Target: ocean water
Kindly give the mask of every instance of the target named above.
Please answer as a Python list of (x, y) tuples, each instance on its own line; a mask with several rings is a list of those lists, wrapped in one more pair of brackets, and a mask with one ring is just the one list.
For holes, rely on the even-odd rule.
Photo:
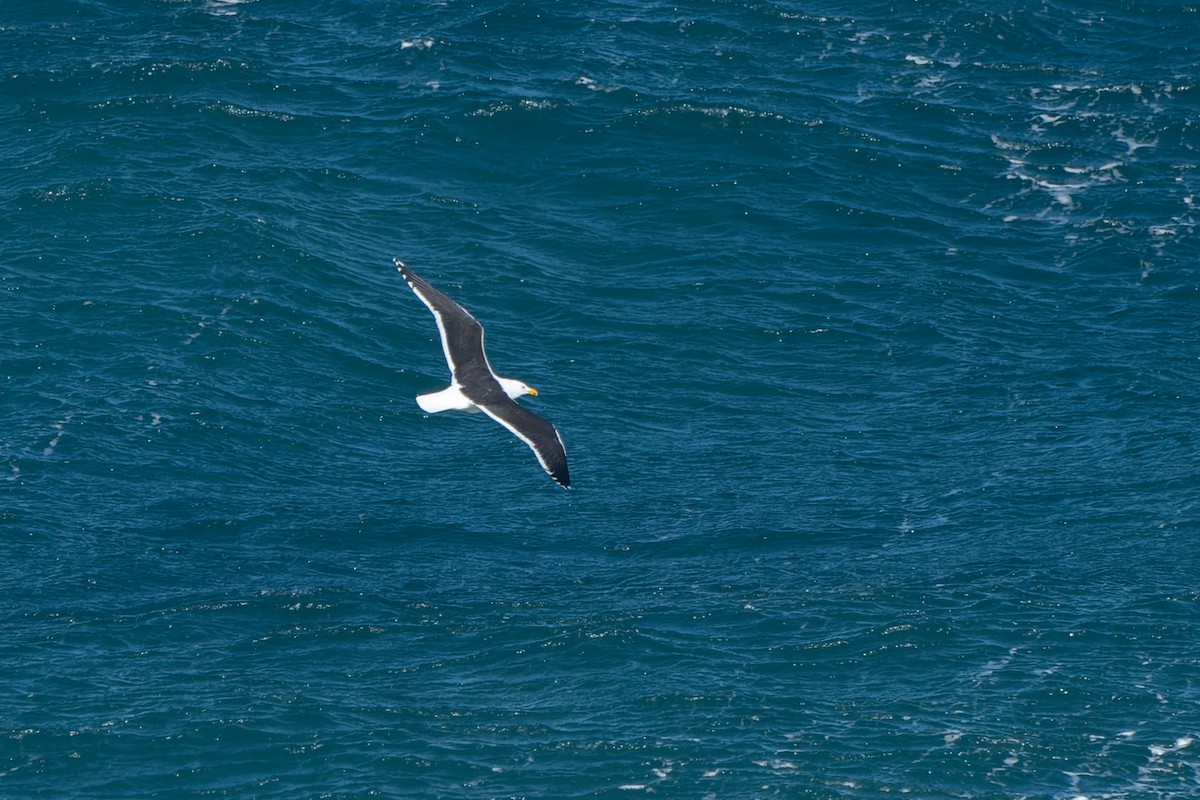
[[(201, 0), (14, 0), (0, 15), (0, 798), (896, 798), (1200, 798), (1200, 71), (1200, 5), (1162, 2), (596, 2)], [(541, 390), (525, 403), (562, 430), (576, 488), (557, 488), (522, 443), (481, 415), (424, 415), (412, 400), (448, 380), (432, 317), (394, 271), (394, 256), (461, 301), (485, 323), (493, 365)]]

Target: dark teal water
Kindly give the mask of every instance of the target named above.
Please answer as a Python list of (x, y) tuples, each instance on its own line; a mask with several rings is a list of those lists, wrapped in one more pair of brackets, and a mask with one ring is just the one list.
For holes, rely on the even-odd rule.
[[(77, 0), (5, 3), (0, 18), (0, 798), (710, 797), (715, 798), (1200, 798), (1200, 210), (1200, 6), (1174, 3), (597, 3)], [(558, 489), (523, 444), (482, 416), (423, 415), (412, 400), (448, 378), (432, 318), (391, 267), (397, 255), (484, 320), (495, 367), (540, 389), (527, 403), (563, 431), (576, 489)]]

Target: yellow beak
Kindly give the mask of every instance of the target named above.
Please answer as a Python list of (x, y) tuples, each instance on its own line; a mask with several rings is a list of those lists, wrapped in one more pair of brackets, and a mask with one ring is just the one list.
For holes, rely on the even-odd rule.
[(528, 392), (530, 395), (537, 396), (539, 392), (535, 389), (531, 387), (528, 388)]

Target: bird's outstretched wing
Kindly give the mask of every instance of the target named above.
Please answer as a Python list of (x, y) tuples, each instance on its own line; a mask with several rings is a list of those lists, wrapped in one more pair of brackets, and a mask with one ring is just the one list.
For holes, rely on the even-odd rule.
[(505, 396), (500, 400), (481, 405), (481, 410), (526, 443), (534, 452), (545, 471), (559, 484), (565, 488), (571, 487), (564, 444), (557, 430), (553, 424)]
[(465, 383), (461, 374), (481, 369), (491, 372), (484, 349), (482, 325), (464, 308), (448, 296), (432, 286), (397, 259), (393, 259), (399, 272), (418, 297), (433, 313), (438, 327), (446, 360), (457, 383)]

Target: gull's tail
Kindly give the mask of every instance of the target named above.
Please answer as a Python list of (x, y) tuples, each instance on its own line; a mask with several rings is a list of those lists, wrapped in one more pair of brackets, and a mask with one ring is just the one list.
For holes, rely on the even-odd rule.
[(436, 413), (449, 410), (477, 411), (474, 405), (460, 390), (457, 386), (452, 385), (446, 389), (436, 392), (417, 396), (416, 401), (421, 408), (428, 413)]

